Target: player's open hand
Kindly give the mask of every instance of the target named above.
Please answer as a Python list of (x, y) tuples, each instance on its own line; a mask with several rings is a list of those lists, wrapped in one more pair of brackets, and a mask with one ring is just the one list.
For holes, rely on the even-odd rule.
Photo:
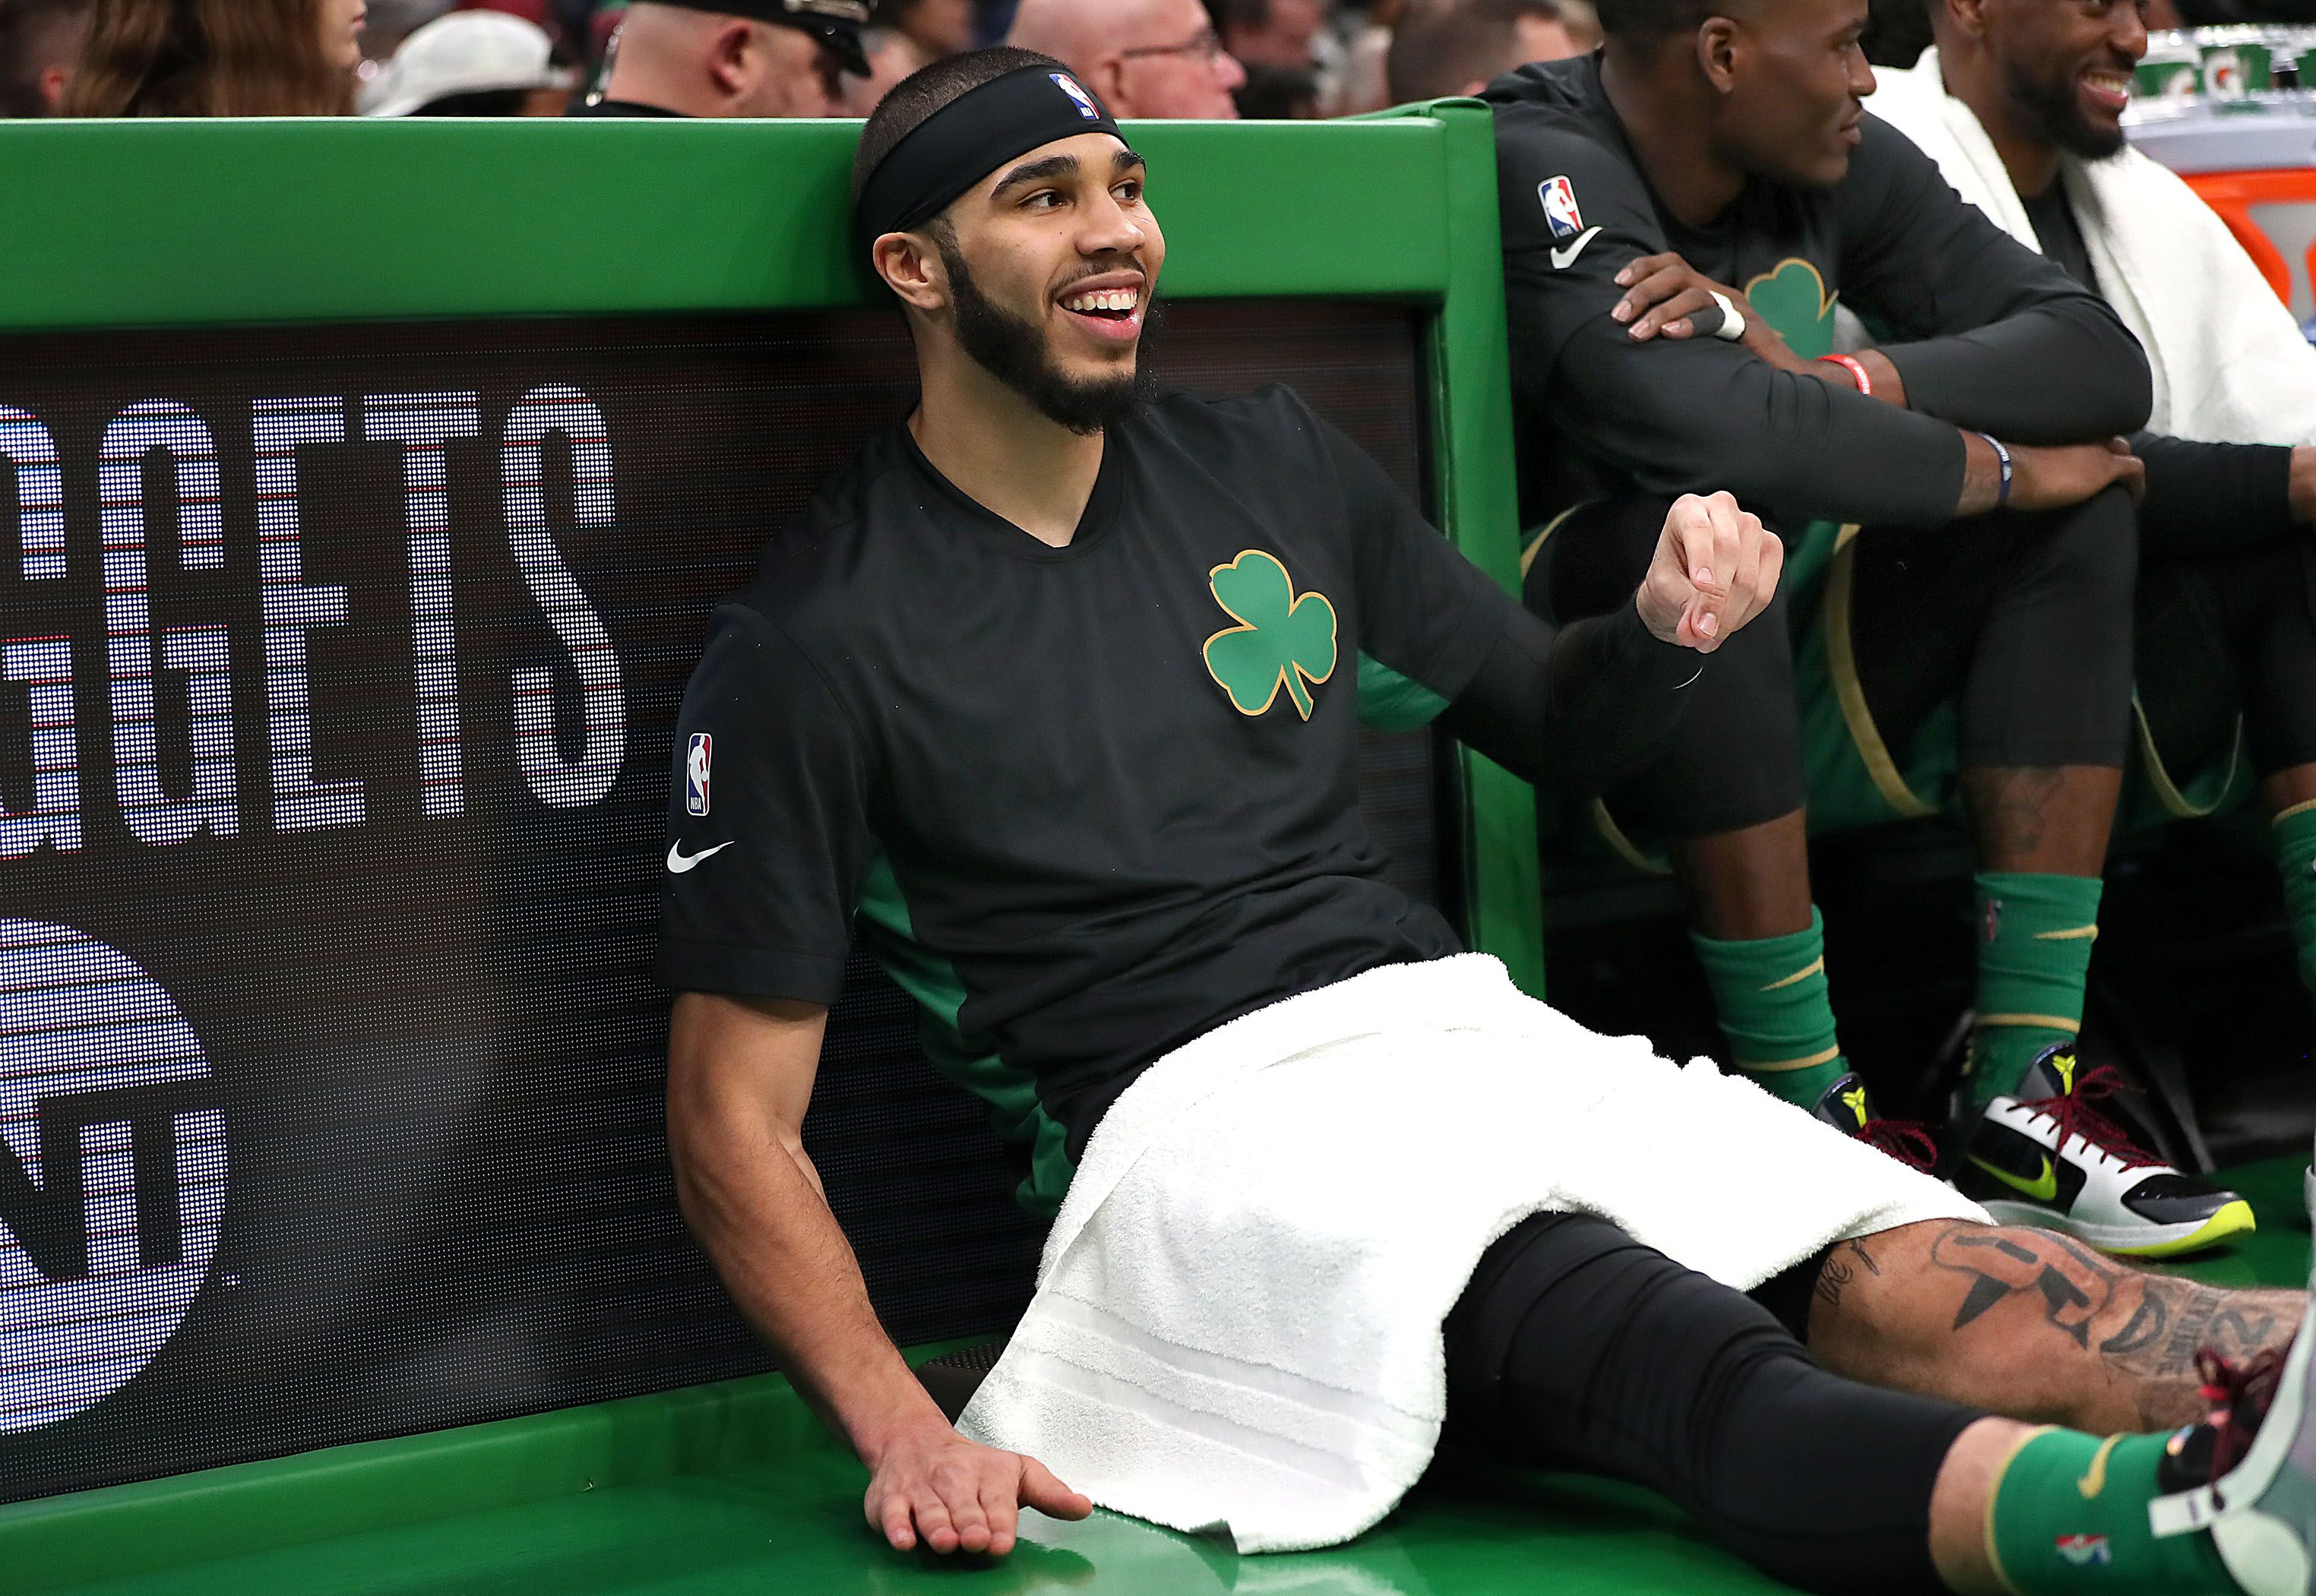
[[(1626, 325), (1628, 335), (1638, 343), (1661, 335), (1675, 341), (1712, 334), (1721, 324), (1722, 315), (1713, 294), (1725, 295), (1746, 321), (1742, 343), (1759, 353), (1769, 352), (1757, 346), (1766, 341), (1777, 341), (1777, 336), (1741, 292), (1709, 279), (1677, 253), (1670, 252), (1640, 258), (1623, 269), (1614, 280), (1627, 291), (1611, 311), (1611, 318)], [(1701, 329), (1697, 317), (1706, 315)]]
[(1726, 492), (1706, 496), (1686, 495), (1671, 506), (1650, 568), (1635, 598), (1641, 618), (1654, 636), (1707, 654), (1762, 612), (1774, 598), (1783, 565), (1782, 541)]
[(966, 1552), (1003, 1556), (1014, 1548), (1019, 1509), (1027, 1506), (1057, 1519), (1081, 1520), (1091, 1513), (1091, 1501), (1064, 1485), (1035, 1459), (974, 1443), (936, 1416), (904, 1426), (887, 1441), (872, 1463), (872, 1477), (863, 1503), (866, 1518), (895, 1549), (907, 1551), (921, 1544), (937, 1553)]

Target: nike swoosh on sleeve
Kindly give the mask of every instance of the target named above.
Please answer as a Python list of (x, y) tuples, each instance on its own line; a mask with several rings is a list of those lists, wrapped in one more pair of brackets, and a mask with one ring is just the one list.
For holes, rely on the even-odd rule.
[(685, 856), (680, 843), (672, 843), (666, 860), (666, 867), (670, 873), (680, 874), (688, 873), (717, 854), (735, 845), (733, 841), (727, 841), (694, 855)]
[(1550, 251), (1550, 257), (1555, 270), (1563, 270), (1573, 263), (1577, 258), (1601, 230), (1599, 226), (1586, 228), (1573, 242), (1563, 248), (1554, 248)]

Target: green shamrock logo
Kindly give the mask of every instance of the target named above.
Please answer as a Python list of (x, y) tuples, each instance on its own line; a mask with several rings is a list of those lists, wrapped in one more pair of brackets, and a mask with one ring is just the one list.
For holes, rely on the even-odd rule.
[(1806, 261), (1791, 257), (1780, 262), (1775, 270), (1754, 278), (1743, 290), (1748, 300), (1799, 357), (1811, 360), (1832, 351), (1834, 297), (1827, 294), (1824, 280), (1816, 268)]
[(1338, 662), (1337, 614), (1327, 598), (1314, 591), (1298, 597), (1283, 563), (1267, 552), (1249, 550), (1210, 572), (1210, 586), (1217, 602), (1239, 625), (1214, 634), (1202, 650), (1208, 670), (1243, 715), (1260, 716), (1270, 708), (1283, 683), (1303, 720), (1312, 716), (1314, 704), (1305, 684), (1319, 685), (1330, 678)]

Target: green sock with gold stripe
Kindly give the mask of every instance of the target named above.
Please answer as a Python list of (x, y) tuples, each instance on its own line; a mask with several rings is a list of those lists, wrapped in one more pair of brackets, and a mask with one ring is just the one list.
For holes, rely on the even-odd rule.
[(2165, 1434), (2097, 1437), (2064, 1429), (2034, 1432), (2012, 1455), (1999, 1476), (1988, 1514), (1986, 1543), (2005, 1588), (2025, 1596), (2234, 1596), (2240, 1587), (2229, 1575), (2208, 1533), (2199, 1530), (2159, 1539), (2151, 1528), (2149, 1505), (2160, 1493), (2159, 1466), (2171, 1438)]
[(1726, 941), (1693, 934), (1693, 940), (1714, 997), (1720, 1023), (1738, 1068), (1768, 1092), (1804, 1108), (1813, 1108), (1828, 1089), (1849, 1069), (1839, 1048), (1825, 970), (1822, 918), (1813, 906), (1808, 930), (1776, 937)]
[(1976, 1107), (2015, 1090), (2037, 1054), (2054, 1044), (2071, 1042), (2080, 1028), (2087, 977), (2102, 892), (2099, 878), (1982, 872), (1975, 877), (1978, 938), (1977, 1022), (1967, 1068), (1969, 1090)]
[(2273, 820), (2274, 838), (2289, 918), (2293, 927), (2303, 984), (2316, 994), (2316, 802), (2288, 808)]

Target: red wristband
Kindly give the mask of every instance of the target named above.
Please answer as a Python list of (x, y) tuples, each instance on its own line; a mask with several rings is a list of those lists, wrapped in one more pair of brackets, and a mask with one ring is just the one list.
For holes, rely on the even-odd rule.
[(1869, 373), (1860, 361), (1848, 354), (1827, 354), (1817, 358), (1820, 362), (1836, 364), (1845, 368), (1853, 378), (1857, 392), (1862, 395), (1871, 397), (1874, 392), (1874, 386)]

